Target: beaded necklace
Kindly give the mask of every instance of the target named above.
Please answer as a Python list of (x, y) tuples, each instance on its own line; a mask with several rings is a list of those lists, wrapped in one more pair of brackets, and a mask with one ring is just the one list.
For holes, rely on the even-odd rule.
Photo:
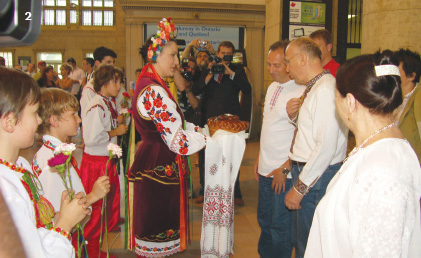
[(397, 125), (393, 122), (392, 123), (376, 131), (372, 134), (366, 139), (363, 142), (360, 146), (354, 148), (348, 155), (344, 160), (343, 163), (345, 163), (349, 158), (355, 154), (371, 139), (376, 135), (382, 132), (383, 131), (388, 129), (392, 127)]
[(28, 194), (33, 204), (34, 208), (37, 227), (38, 228), (44, 227), (48, 229), (52, 228), (52, 218), (55, 214), (54, 209), (51, 203), (41, 195), (40, 195), (38, 191), (43, 189), (37, 177), (25, 169), (2, 159), (0, 159), (0, 163), (7, 167), (13, 171), (24, 175), (20, 178), (21, 182)]

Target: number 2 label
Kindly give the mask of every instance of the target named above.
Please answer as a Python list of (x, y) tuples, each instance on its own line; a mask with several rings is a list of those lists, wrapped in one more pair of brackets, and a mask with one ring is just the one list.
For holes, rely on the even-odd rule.
[(25, 12), (26, 19), (24, 20), (31, 20), (31, 15), (32, 17), (31, 12)]

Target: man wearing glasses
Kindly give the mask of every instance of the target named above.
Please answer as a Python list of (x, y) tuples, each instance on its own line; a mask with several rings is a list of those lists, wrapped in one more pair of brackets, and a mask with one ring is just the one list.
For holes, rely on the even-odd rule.
[(297, 84), (306, 84), (306, 90), (301, 98), (291, 99), (287, 105), (287, 111), (292, 123), (296, 123), (296, 130), (289, 156), (291, 160), (291, 172), (293, 180), (293, 188), (286, 194), (285, 204), (292, 212), (291, 240), (296, 249), (296, 257), (303, 257), (315, 209), (317, 205), (326, 192), (327, 185), (339, 169), (346, 154), (347, 140), (348, 131), (342, 121), (336, 116), (335, 97), (335, 79), (328, 71), (323, 69), (321, 59), (321, 50), (314, 41), (305, 37), (294, 40), (286, 49), (285, 56), (285, 62), (288, 71)]
[(296, 84), (288, 75), (284, 61), (284, 50), (290, 42), (285, 40), (276, 42), (270, 46), (267, 61), (267, 68), (274, 81), (268, 88), (264, 103), (263, 120), (260, 141), (260, 150), (254, 169), (256, 179), (259, 183), (259, 188), (257, 217), (261, 232), (258, 244), (258, 252), (261, 258), (290, 258), (292, 250), (291, 239), (291, 213), (285, 206), (284, 199), (286, 193), (292, 188), (292, 179), (290, 171), (289, 154), (292, 139), (294, 134), (295, 126), (288, 122), (288, 115), (286, 111), (286, 105), (289, 99), (301, 97), (305, 89), (305, 86)]

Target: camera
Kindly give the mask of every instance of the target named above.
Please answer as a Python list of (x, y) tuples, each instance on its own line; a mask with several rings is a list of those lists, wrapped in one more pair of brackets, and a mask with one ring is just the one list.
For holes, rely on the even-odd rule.
[(225, 69), (225, 66), (222, 64), (218, 64), (221, 63), (223, 61), (231, 61), (233, 60), (233, 56), (231, 55), (224, 55), (224, 57), (222, 59), (219, 57), (215, 55), (211, 55), (209, 58), (210, 63), (211, 62), (215, 62), (216, 64), (212, 66), (211, 71), (213, 74), (217, 74), (224, 73)]
[(192, 72), (187, 70), (189, 68), (188, 64), (189, 60), (185, 58), (185, 59), (182, 60), (181, 67), (183, 68), (183, 72), (182, 70), (181, 74), (185, 80), (189, 82), (193, 81), (193, 74)]
[(207, 45), (207, 42), (205, 41), (199, 41), (199, 48), (206, 49)]

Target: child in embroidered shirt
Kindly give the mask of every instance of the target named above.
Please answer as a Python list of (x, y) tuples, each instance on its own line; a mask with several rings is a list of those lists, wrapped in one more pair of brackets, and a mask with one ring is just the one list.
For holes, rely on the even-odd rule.
[[(97, 93), (87, 106), (86, 114), (82, 115), (83, 135), (85, 146), (80, 169), (82, 182), (85, 188), (88, 192), (92, 189), (93, 184), (98, 177), (104, 174), (109, 156), (109, 152), (106, 147), (110, 142), (116, 144), (118, 140), (116, 136), (125, 134), (129, 128), (125, 124), (117, 126), (117, 119), (118, 115), (117, 110), (112, 98), (118, 95), (123, 74), (119, 69), (111, 65), (102, 65), (95, 71), (93, 80), (94, 88)], [(107, 196), (107, 222), (108, 230), (118, 230), (117, 225), (120, 221), (120, 191), (118, 175), (116, 172), (116, 163), (112, 160), (108, 163), (107, 174), (110, 177), (111, 189)], [(85, 227), (85, 236), (89, 243), (93, 239), (99, 239), (101, 226), (101, 212), (102, 200), (101, 200), (92, 205), (93, 209), (90, 220)], [(90, 257), (92, 257), (90, 248), (88, 245), (88, 252)], [(95, 253), (95, 258), (99, 253)]]
[[(12, 69), (0, 67), (0, 141), (4, 147), (0, 149), (0, 188), (22, 241), (27, 257), (74, 257), (74, 250), (69, 240), (70, 236), (68, 232), (88, 214), (89, 210), (83, 193), (77, 193), (71, 202), (66, 192), (62, 193), (60, 214), (56, 214), (54, 227), (52, 227), (51, 217), (54, 213), (50, 203), (43, 198), (38, 190), (40, 185), (36, 176), (31, 173), (29, 163), (22, 158), (18, 158), (19, 150), (32, 146), (37, 128), (41, 121), (38, 112), (40, 93), (39, 87), (33, 79), (25, 73)], [(41, 212), (49, 212), (47, 218), (40, 216)]]
[[(37, 175), (43, 187), (44, 192), (43, 196), (51, 202), (57, 212), (60, 207), (60, 201), (56, 193), (66, 190), (64, 185), (56, 169), (48, 166), (48, 160), (54, 156), (54, 149), (68, 138), (76, 135), (81, 120), (78, 114), (79, 104), (76, 98), (68, 92), (61, 89), (50, 88), (52, 89), (42, 89), (39, 112), (42, 121), (38, 128), (38, 133), (42, 135), (43, 144), (33, 159), (32, 168)], [(101, 176), (95, 181), (91, 191), (86, 196), (88, 205), (91, 205), (104, 197), (110, 190), (110, 184), (108, 176)], [(71, 184), (75, 192), (86, 192), (81, 181), (76, 160), (72, 156), (72, 166), (69, 168)], [(76, 249), (77, 240), (75, 238), (73, 242)], [(93, 244), (88, 242), (88, 245)]]

